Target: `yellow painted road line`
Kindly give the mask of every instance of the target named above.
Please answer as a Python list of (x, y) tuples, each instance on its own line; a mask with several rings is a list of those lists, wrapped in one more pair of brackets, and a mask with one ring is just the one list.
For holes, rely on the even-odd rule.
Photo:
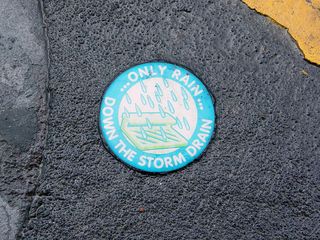
[(281, 25), (288, 29), (289, 34), (296, 40), (299, 47), (303, 52), (305, 59), (309, 60), (309, 61), (320, 65), (320, 0), (242, 0), (250, 7), (260, 13), (268, 16)]

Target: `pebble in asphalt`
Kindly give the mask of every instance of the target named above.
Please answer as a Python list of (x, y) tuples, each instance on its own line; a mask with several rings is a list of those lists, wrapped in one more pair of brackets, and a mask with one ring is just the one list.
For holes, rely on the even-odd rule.
[[(43, 162), (42, 173), (20, 236), (24, 239), (236, 239), (316, 239), (320, 234), (320, 190), (319, 136), (320, 106), (320, 69), (303, 60), (300, 52), (285, 30), (251, 10), (241, 2), (236, 0), (198, 1), (55, 1), (45, 0), (44, 5), (45, 20), (48, 26), (50, 69), (49, 85), (51, 94), (47, 141)], [(216, 113), (217, 117), (215, 138), (202, 158), (181, 171), (161, 176), (152, 176), (131, 170), (113, 158), (103, 147), (97, 128), (97, 117), (100, 98), (105, 88), (117, 74), (135, 64), (156, 59), (161, 59), (188, 66), (204, 81), (216, 98)]]

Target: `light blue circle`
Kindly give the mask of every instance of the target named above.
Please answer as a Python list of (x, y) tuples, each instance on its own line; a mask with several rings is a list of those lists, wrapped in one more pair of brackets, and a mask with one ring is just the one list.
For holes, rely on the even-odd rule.
[[(182, 168), (196, 159), (201, 155), (208, 145), (213, 135), (215, 124), (215, 115), (213, 98), (201, 80), (188, 70), (180, 66), (165, 62), (149, 62), (143, 64), (137, 65), (125, 71), (116, 77), (114, 81), (110, 84), (104, 93), (101, 101), (99, 117), (99, 126), (102, 139), (108, 150), (119, 159), (128, 165), (136, 169), (147, 172), (158, 173), (163, 173), (173, 171)], [(166, 79), (173, 81), (181, 85), (181, 94), (184, 88), (188, 93), (179, 95), (187, 105), (181, 106), (188, 109), (188, 96), (192, 96), (195, 105), (197, 109), (197, 113), (189, 113), (197, 115), (195, 129), (189, 140), (172, 127), (169, 122), (173, 119), (179, 119), (180, 116), (175, 116), (167, 110), (164, 115), (170, 120), (163, 120), (165, 123), (154, 122), (149, 124), (141, 123), (136, 124), (135, 121), (151, 122), (144, 116), (152, 116), (145, 112), (139, 112), (139, 107), (137, 112), (125, 114), (120, 124), (118, 118), (120, 103), (125, 97), (130, 88), (138, 84), (142, 85), (141, 90), (138, 94), (143, 94), (143, 82), (149, 81), (153, 78), (161, 78), (166, 84)], [(153, 144), (153, 148), (164, 148), (164, 144), (174, 146), (181, 145), (181, 147), (171, 147), (175, 151), (167, 153), (155, 153), (149, 150), (142, 150), (148, 148), (148, 144)], [(162, 115), (160, 110), (155, 107), (155, 112), (149, 114)], [(154, 132), (161, 135), (159, 136), (153, 136)], [(131, 101), (127, 99), (130, 104), (137, 104)], [(151, 133), (147, 136), (146, 131)], [(160, 91), (167, 91), (165, 88)], [(184, 127), (188, 127), (187, 123)], [(144, 104), (145, 99), (142, 99)]]

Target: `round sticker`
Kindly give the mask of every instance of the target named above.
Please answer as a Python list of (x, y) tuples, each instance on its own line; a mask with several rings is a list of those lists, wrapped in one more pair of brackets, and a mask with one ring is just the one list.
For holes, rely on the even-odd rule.
[(99, 122), (101, 136), (108, 150), (119, 159), (130, 166), (136, 169), (148, 172), (162, 173), (180, 169), (199, 157), (208, 145), (214, 132), (215, 116), (213, 98), (199, 78), (187, 69), (177, 65), (165, 62), (149, 62), (132, 67), (118, 75), (105, 91), (100, 105)]

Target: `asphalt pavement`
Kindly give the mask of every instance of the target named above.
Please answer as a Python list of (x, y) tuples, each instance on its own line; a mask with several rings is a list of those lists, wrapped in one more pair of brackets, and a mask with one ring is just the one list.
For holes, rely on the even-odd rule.
[[(303, 60), (302, 54), (286, 30), (252, 10), (238, 0), (164, 1), (141, 0), (115, 1), (61, 1), (43, 0), (44, 25), (40, 20), (37, 26), (46, 27), (41, 33), (44, 37), (39, 44), (44, 47), (48, 39), (48, 58), (40, 62), (49, 68), (49, 75), (36, 82), (41, 84), (37, 106), (44, 111), (35, 113), (37, 130), (27, 136), (42, 136), (36, 140), (32, 140), (25, 150), (37, 144), (45, 146), (38, 163), (34, 165), (34, 190), (15, 196), (9, 191), (11, 185), (0, 183), (1, 196), (0, 203), (8, 209), (20, 209), (18, 202), (6, 199), (24, 199), (28, 210), (22, 211), (17, 224), (17, 238), (22, 239), (236, 239), (319, 239), (320, 233), (320, 127), (320, 67)], [(166, 175), (152, 175), (138, 172), (127, 167), (105, 150), (98, 131), (98, 115), (100, 100), (105, 88), (118, 74), (134, 65), (153, 60), (164, 60), (188, 67), (204, 82), (215, 98), (216, 118), (215, 135), (207, 150), (200, 159), (183, 169)], [(1, 179), (14, 179), (15, 174), (2, 171)], [(47, 120), (45, 116), (47, 104), (49, 113)], [(14, 170), (16, 166), (11, 165), (5, 169)], [(5, 131), (1, 122), (1, 137)], [(23, 165), (19, 173), (27, 171)], [(51, 98), (46, 97), (46, 86)], [(23, 184), (17, 189), (26, 189)]]
[(48, 79), (46, 39), (44, 35), (42, 17), (38, 1), (34, 0), (27, 1), (19, 0), (0, 0), (0, 7), (0, 240), (15, 239), (19, 233), (24, 222), (28, 221), (29, 209), (35, 193), (42, 162), (42, 154), (46, 136), (47, 114), (47, 93), (46, 88)]

